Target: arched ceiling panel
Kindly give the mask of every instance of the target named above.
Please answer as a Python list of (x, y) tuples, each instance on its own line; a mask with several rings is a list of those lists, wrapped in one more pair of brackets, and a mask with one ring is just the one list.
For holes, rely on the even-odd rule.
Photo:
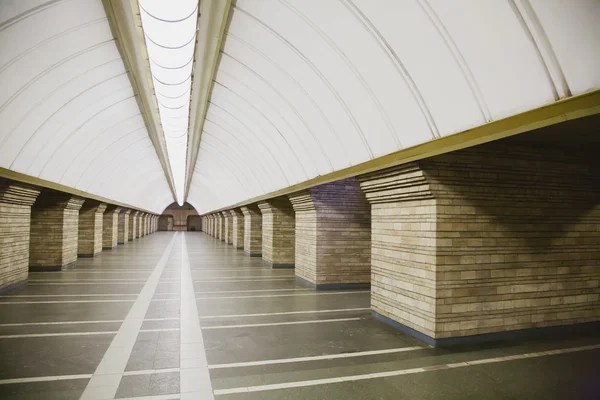
[(149, 134), (121, 56), (116, 46), (102, 2), (98, 0), (55, 0), (51, 1), (5, 1), (0, 6), (0, 130), (0, 166), (18, 172), (77, 189), (121, 203), (159, 212), (174, 199)]
[(600, 87), (600, 24), (600, 3), (592, 0), (565, 3), (557, 0), (458, 1), (430, 0), (404, 1), (382, 0), (238, 0), (232, 4), (221, 50), (202, 138), (188, 196), (200, 213), (222, 208), (387, 154), (543, 106), (563, 98)]

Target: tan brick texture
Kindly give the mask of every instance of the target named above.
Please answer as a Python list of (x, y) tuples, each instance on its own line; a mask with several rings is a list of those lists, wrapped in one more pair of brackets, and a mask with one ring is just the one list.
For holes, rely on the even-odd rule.
[(126, 244), (129, 239), (129, 223), (131, 210), (127, 209), (122, 210), (118, 217), (118, 244)]
[(118, 245), (118, 220), (121, 207), (109, 205), (104, 213), (103, 222), (102, 248), (105, 250), (111, 250)]
[(251, 256), (262, 256), (262, 213), (256, 204), (253, 204), (240, 208), (244, 216), (244, 251)]
[(232, 221), (232, 245), (237, 249), (244, 249), (244, 216), (240, 208), (230, 210), (231, 217)]
[(78, 256), (83, 257), (93, 257), (101, 253), (102, 249), (103, 221), (103, 215), (108, 204), (92, 200), (86, 200), (79, 212), (78, 237)]
[(295, 215), (291, 204), (287, 197), (279, 197), (258, 203), (262, 216), (262, 256), (263, 260), (274, 267), (293, 267), (295, 256)]

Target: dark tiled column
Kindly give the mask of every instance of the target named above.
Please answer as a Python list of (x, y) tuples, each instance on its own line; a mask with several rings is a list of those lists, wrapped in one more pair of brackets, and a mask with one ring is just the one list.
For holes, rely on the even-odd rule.
[(371, 222), (370, 207), (355, 177), (315, 187), (289, 196), (295, 211), (295, 272), (297, 277), (321, 289), (338, 289), (369, 285), (371, 272), (371, 236)]
[(78, 245), (78, 223), (79, 211), (85, 200), (77, 196), (58, 192), (44, 190), (38, 198), (32, 208), (31, 221), (30, 270), (57, 270), (76, 262)]
[(28, 275), (30, 240), (31, 208), (40, 192), (38, 188), (4, 179), (0, 179), (0, 291), (5, 290), (26, 282)]
[(290, 202), (286, 197), (279, 197), (258, 203), (260, 209), (262, 214), (262, 258), (266, 263), (275, 268), (279, 268), (294, 267), (295, 259), (295, 218), (294, 211)]
[(103, 226), (103, 216), (108, 204), (93, 200), (86, 200), (79, 212), (78, 237), (78, 250), (77, 252), (79, 257), (93, 257), (102, 252)]
[(107, 250), (111, 250), (118, 245), (118, 222), (119, 212), (121, 211), (121, 207), (109, 205), (104, 213), (103, 222), (102, 249)]

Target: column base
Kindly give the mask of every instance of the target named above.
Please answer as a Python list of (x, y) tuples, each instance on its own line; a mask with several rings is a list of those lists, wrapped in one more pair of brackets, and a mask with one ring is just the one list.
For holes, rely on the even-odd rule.
[(77, 257), (80, 258), (93, 258), (102, 253), (100, 252), (96, 252), (98, 253), (90, 254), (78, 254)]
[(244, 251), (248, 256), (253, 257), (262, 257), (262, 253), (249, 253), (245, 251)]
[(73, 262), (65, 265), (53, 266), (29, 266), (29, 271), (34, 272), (58, 271), (65, 269), (76, 266), (76, 262)]
[(414, 337), (424, 342), (433, 347), (449, 347), (463, 345), (475, 344), (487, 342), (493, 342), (548, 337), (590, 332), (593, 333), (600, 331), (600, 321), (575, 324), (514, 330), (467, 336), (435, 339), (416, 330), (380, 314), (372, 310), (372, 314), (374, 318)]
[(295, 268), (295, 264), (277, 264), (271, 263), (267, 261), (263, 260), (263, 263), (266, 267), (276, 269), (287, 268), (291, 268), (291, 269)]
[(344, 283), (320, 284), (316, 284), (296, 275), (296, 281), (300, 284), (304, 286), (316, 289), (317, 291), (340, 290), (349, 290), (370, 289), (371, 287), (370, 283)]
[(103, 251), (108, 250), (110, 251), (111, 250), (115, 248), (116, 247), (118, 246), (113, 246), (115, 247), (103, 247), (102, 249)]
[(21, 289), (22, 287), (27, 285), (28, 279), (25, 279), (25, 280), (13, 283), (4, 287), (0, 288), (0, 294), (5, 294), (8, 292), (15, 291)]

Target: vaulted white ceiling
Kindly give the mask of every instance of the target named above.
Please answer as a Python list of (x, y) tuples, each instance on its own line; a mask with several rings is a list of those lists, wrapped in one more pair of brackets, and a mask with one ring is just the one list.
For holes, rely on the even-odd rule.
[[(202, 214), (407, 148), (600, 88), (600, 3), (596, 0), (400, 0), (234, 0), (225, 19), (218, 12), (227, 13), (227, 0), (206, 0), (200, 3), (194, 67), (184, 63), (166, 64), (171, 58), (151, 61), (146, 58), (163, 50), (149, 46), (134, 56), (149, 69), (146, 79), (137, 79), (154, 94), (171, 88), (152, 79), (151, 74), (174, 75), (166, 67), (182, 66), (181, 75), (193, 74), (182, 91), (153, 99), (149, 108), (142, 107), (118, 48), (101, 0), (4, 0), (0, 5), (0, 167), (157, 212), (173, 202), (171, 168), (177, 169), (177, 180), (182, 181), (181, 166), (187, 164), (187, 199)], [(144, 35), (166, 47), (185, 47), (185, 42), (161, 35), (161, 23), (139, 15), (138, 0), (104, 0), (125, 3), (132, 28), (148, 30), (135, 39), (145, 47)], [(168, 154), (172, 165), (164, 162), (163, 149), (152, 132), (158, 132), (162, 142), (189, 128), (189, 137)], [(213, 77), (210, 58), (199, 64), (199, 57), (218, 47), (214, 36), (206, 37), (207, 24), (213, 33), (226, 23)], [(157, 121), (183, 105), (185, 120), (170, 132)], [(182, 15), (189, 10), (194, 0), (186, 0)], [(191, 18), (188, 35), (197, 21)], [(155, 120), (158, 127), (146, 124)]]

